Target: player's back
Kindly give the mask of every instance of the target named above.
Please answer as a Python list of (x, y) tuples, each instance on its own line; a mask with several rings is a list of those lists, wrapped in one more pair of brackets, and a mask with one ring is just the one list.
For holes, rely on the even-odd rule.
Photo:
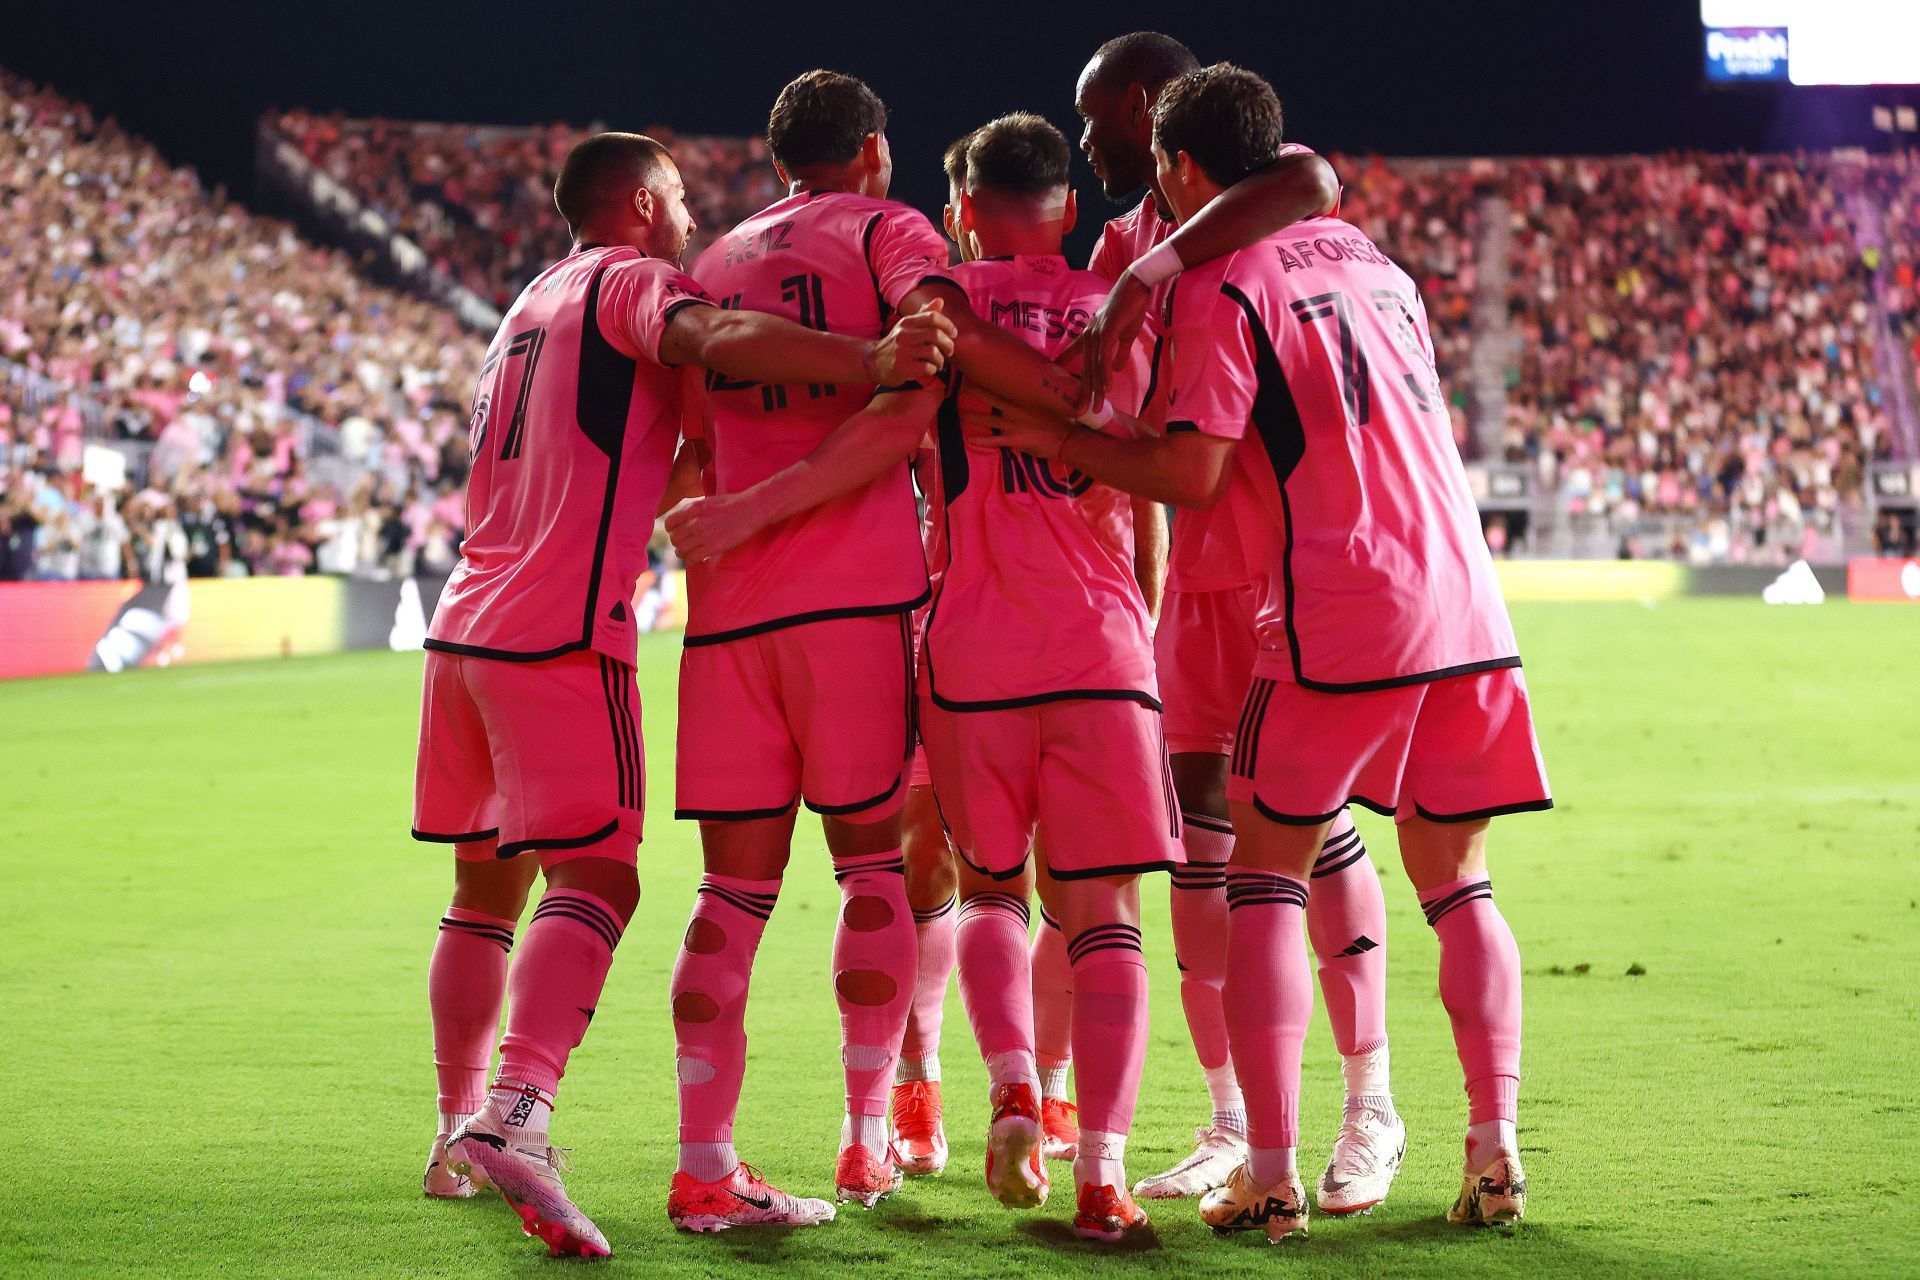
[[(945, 245), (922, 215), (904, 205), (843, 192), (805, 192), (775, 203), (713, 243), (692, 273), (721, 305), (777, 313), (819, 330), (872, 339), (884, 333), (900, 300), (926, 279), (947, 274)], [(904, 464), (860, 488), (770, 528), (690, 572), (689, 642), (705, 642), (828, 616), (898, 612), (925, 599), (927, 583), (910, 481)], [(865, 406), (876, 390), (873, 385), (766, 385), (709, 374), (705, 384), (710, 411), (711, 483), (714, 493), (739, 493), (807, 456), (835, 427)]]
[(470, 430), (472, 462), (466, 496), (467, 534), (429, 629), (429, 649), (527, 661), (590, 648), (631, 664), (637, 643), (628, 596), (646, 563), (645, 548), (671, 469), (681, 414), (680, 374), (657, 362), (659, 338), (677, 307), (705, 301), (691, 280), (668, 263), (646, 257), (631, 247), (585, 246), (537, 276), (510, 308), (491, 344), (476, 391)]
[[(1311, 687), (1354, 692), (1518, 663), (1517, 651), (1435, 369), (1424, 307), (1413, 281), (1360, 231), (1335, 217), (1299, 222), (1246, 250), (1184, 274), (1175, 288), (1174, 362), (1215, 360), (1212, 343), (1235, 341), (1257, 380), (1246, 437), (1236, 452), (1243, 498), (1264, 510), (1234, 513), (1249, 559), (1262, 575), (1261, 673), (1287, 675)], [(1171, 428), (1206, 406), (1179, 401), (1193, 383), (1182, 373), (1168, 411)]]
[[(963, 384), (944, 406), (939, 421), (939, 470), (927, 547), (939, 582), (922, 652), (935, 702), (950, 708), (1085, 696), (1130, 695), (1157, 706), (1148, 615), (1135, 578), (1131, 502), (1126, 495), (1065, 466), (992, 444), (984, 435), (968, 439), (957, 411)], [(1107, 293), (1108, 283), (1094, 273), (1072, 270), (1063, 257), (1019, 257), (970, 262), (952, 269), (977, 315), (1054, 358), (1081, 334)], [(1147, 362), (1138, 355), (1116, 383), (1117, 396), (1137, 396)]]

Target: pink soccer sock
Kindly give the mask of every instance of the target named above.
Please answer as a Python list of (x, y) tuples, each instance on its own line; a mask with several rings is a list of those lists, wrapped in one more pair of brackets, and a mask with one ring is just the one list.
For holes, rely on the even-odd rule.
[(530, 1087), (550, 1096), (564, 1073), (570, 1053), (583, 1040), (626, 922), (618, 912), (598, 896), (576, 889), (549, 888), (532, 914), (522, 952), (509, 979), (510, 998), (506, 1032), (502, 1041), (499, 1080)]
[(1514, 936), (1494, 902), (1489, 879), (1483, 872), (1439, 886), (1419, 896), (1422, 909), (1440, 944), (1439, 987), (1451, 1023), (1469, 1097), (1469, 1124), (1516, 1120), (1521, 1047), (1522, 985), (1520, 957)]
[(1232, 827), (1225, 820), (1182, 810), (1182, 836), (1187, 862), (1172, 868), (1170, 899), (1172, 928), (1182, 1003), (1194, 1048), (1202, 1069), (1213, 1072), (1230, 1062), (1222, 994), (1227, 971), (1227, 921), (1225, 865), (1233, 850)]
[(486, 1078), (506, 992), (509, 958), (517, 922), (470, 909), (451, 907), (441, 921), (429, 969), (428, 986), (438, 1090), (437, 1110), (444, 1116), (471, 1115), (479, 1110), (487, 1093)]
[(1075, 936), (1067, 946), (1073, 969), (1073, 1044), (1076, 1067), (1076, 1094), (1081, 1130), (1123, 1136), (1130, 1131), (1143, 1067), (1148, 1028), (1147, 977), (1138, 927), (1126, 924), (1094, 925)]
[(955, 931), (961, 996), (983, 1058), (990, 1060), (1007, 1053), (1033, 1054), (1034, 1015), (1028, 953), (1029, 906), (1022, 897), (999, 891), (984, 891), (962, 900)]
[(766, 924), (776, 903), (781, 880), (754, 880), (708, 873), (702, 879), (670, 984), (680, 1111), (680, 1143), (730, 1143), (744, 1072), (747, 1042), (744, 1027), (744, 1013), (754, 958)]
[(1298, 1145), (1298, 1101), (1302, 1048), (1312, 1008), (1312, 977), (1307, 951), (1301, 936), (1301, 919), (1308, 897), (1308, 885), (1286, 876), (1234, 867), (1228, 871), (1229, 947), (1234, 960), (1225, 984), (1225, 1010), (1233, 1060), (1245, 1097), (1250, 1147), (1266, 1150), (1290, 1150)]
[(845, 1076), (847, 1114), (851, 1117), (883, 1117), (914, 992), (917, 960), (913, 914), (906, 895), (903, 854), (897, 849), (883, 853), (834, 859), (835, 877), (842, 892), (842, 906), (834, 938), (832, 961), (835, 990), (842, 1023), (842, 1057)]
[(1349, 814), (1343, 813), (1334, 821), (1311, 873), (1311, 897), (1305, 912), (1308, 932), (1319, 965), (1318, 974), (1337, 1051), (1345, 1057), (1369, 1052), (1386, 1043), (1385, 989), (1386, 973), (1386, 926), (1384, 898), (1380, 880)]
[(921, 1063), (937, 1060), (944, 1015), (944, 1003), (956, 961), (956, 900), (951, 898), (933, 910), (913, 910), (917, 962), (914, 992), (902, 1041), (901, 1059)]
[(1059, 926), (1042, 907), (1040, 928), (1036, 931), (1030, 946), (1032, 984), (1034, 1044), (1038, 1066), (1043, 1074), (1050, 1071), (1064, 1072), (1072, 1062), (1073, 1003), (1074, 981), (1065, 938)]

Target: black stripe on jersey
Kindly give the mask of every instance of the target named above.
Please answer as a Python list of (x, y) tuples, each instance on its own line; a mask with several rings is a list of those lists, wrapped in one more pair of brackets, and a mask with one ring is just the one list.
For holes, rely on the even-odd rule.
[[(950, 699), (935, 690), (931, 691), (932, 700), (940, 709), (958, 712), (978, 712), (1015, 709), (1063, 701), (1127, 701), (1136, 703), (1157, 714), (1163, 711), (1162, 703), (1139, 689), (1068, 689), (1004, 699), (965, 701)], [(930, 667), (930, 685), (933, 677)]]
[(885, 299), (877, 269), (873, 261), (872, 247), (877, 231), (886, 214), (882, 212), (873, 214), (864, 228), (862, 238), (862, 254), (871, 275), (881, 326), (884, 330), (891, 318), (892, 309)]
[(637, 732), (632, 720), (630, 701), (633, 676), (631, 667), (600, 654), (601, 677), (607, 702), (610, 728), (614, 745), (618, 802), (623, 808), (641, 809), (642, 756)]
[(423, 641), (423, 647), (429, 650), (465, 656), (472, 656), (511, 662), (537, 662), (588, 649), (591, 643), (585, 641), (573, 641), (547, 650), (527, 652), (506, 650), (429, 638)]
[(963, 375), (956, 371), (948, 394), (937, 411), (935, 430), (942, 491), (947, 504), (967, 488), (969, 477), (969, 463), (958, 410), (958, 397), (965, 380)]
[(1143, 395), (1138, 416), (1145, 418), (1160, 380), (1160, 368), (1165, 342), (1165, 334), (1157, 334), (1155, 338), (1149, 366), (1150, 372), (1148, 384)]
[(1370, 692), (1431, 682), (1455, 676), (1520, 666), (1522, 660), (1516, 655), (1382, 679), (1353, 682), (1318, 681), (1305, 675), (1295, 620), (1296, 594), (1292, 561), (1294, 534), (1287, 481), (1304, 456), (1306, 441), (1302, 419), (1271, 340), (1252, 301), (1232, 283), (1222, 283), (1220, 292), (1240, 307), (1247, 320), (1255, 350), (1256, 393), (1250, 419), (1272, 466), (1278, 491), (1283, 525), (1282, 572), (1289, 655), (1296, 684), (1316, 692), (1339, 693)]
[(598, 610), (598, 595), (604, 571), (607, 546), (614, 517), (622, 451), (637, 371), (637, 361), (622, 354), (603, 335), (598, 324), (597, 309), (602, 279), (609, 263), (596, 267), (587, 291), (580, 337), (581, 346), (576, 389), (576, 422), (580, 430), (608, 459), (608, 473), (583, 610), (582, 647), (590, 646)]
[(685, 636), (682, 647), (689, 648), (720, 644), (755, 636), (776, 630), (818, 622), (911, 613), (929, 600), (932, 591), (929, 586), (913, 599), (898, 603), (822, 610), (787, 616), (727, 631)]
[(912, 621), (910, 615), (900, 614), (899, 620), (902, 648), (902, 662), (905, 711), (905, 739), (902, 760), (911, 760), (919, 739), (918, 704), (915, 687), (914, 648)]

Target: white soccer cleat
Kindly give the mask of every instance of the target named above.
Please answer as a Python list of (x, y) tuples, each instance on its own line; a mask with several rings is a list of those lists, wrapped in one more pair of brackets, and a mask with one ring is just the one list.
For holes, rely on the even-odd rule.
[(1502, 1151), (1480, 1171), (1465, 1170), (1461, 1194), (1447, 1216), (1450, 1222), (1484, 1226), (1517, 1225), (1524, 1217), (1527, 1195), (1526, 1180), (1518, 1155)]
[(1140, 1180), (1133, 1189), (1133, 1195), (1140, 1199), (1168, 1199), (1197, 1197), (1225, 1183), (1232, 1173), (1248, 1156), (1245, 1138), (1223, 1129), (1202, 1127), (1195, 1131), (1196, 1148), (1194, 1152), (1166, 1171)]
[(1247, 1230), (1264, 1230), (1270, 1242), (1276, 1243), (1294, 1235), (1305, 1237), (1308, 1233), (1309, 1214), (1304, 1189), (1296, 1175), (1265, 1188), (1255, 1186), (1247, 1164), (1242, 1163), (1235, 1168), (1224, 1183), (1206, 1193), (1199, 1203), (1199, 1217), (1218, 1235)]
[(448, 1158), (454, 1172), (471, 1178), (482, 1173), (502, 1194), (521, 1219), (523, 1232), (546, 1243), (552, 1256), (607, 1257), (611, 1251), (601, 1230), (570, 1200), (560, 1175), (571, 1168), (564, 1148), (521, 1146), (501, 1121), (491, 1101), (447, 1141)]
[(443, 1132), (435, 1136), (423, 1178), (423, 1192), (428, 1198), (445, 1199), (460, 1199), (473, 1197), (480, 1189), (469, 1176), (453, 1171), (446, 1148), (449, 1135)]
[(1346, 1116), (1316, 1191), (1316, 1203), (1323, 1212), (1333, 1215), (1367, 1213), (1384, 1201), (1405, 1156), (1406, 1134), (1404, 1123), (1397, 1115), (1389, 1119), (1369, 1108), (1359, 1108)]

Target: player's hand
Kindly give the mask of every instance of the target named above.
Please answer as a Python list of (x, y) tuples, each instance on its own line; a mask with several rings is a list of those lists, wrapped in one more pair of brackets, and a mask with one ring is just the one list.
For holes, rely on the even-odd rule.
[(981, 443), (1010, 448), (1041, 458), (1055, 459), (1075, 424), (1061, 417), (1038, 413), (970, 386), (962, 392), (959, 405), (964, 434)]
[(687, 499), (678, 504), (664, 517), (664, 524), (677, 554), (687, 563), (715, 558), (758, 533), (764, 524), (750, 504), (737, 494)]
[(1112, 373), (1124, 366), (1141, 331), (1151, 302), (1152, 292), (1129, 272), (1120, 276), (1078, 341), (1084, 356), (1082, 410), (1103, 400), (1109, 390)]
[(917, 314), (904, 317), (871, 348), (866, 364), (875, 384), (889, 386), (928, 379), (939, 373), (953, 352), (957, 329), (944, 312), (942, 299), (935, 299)]

